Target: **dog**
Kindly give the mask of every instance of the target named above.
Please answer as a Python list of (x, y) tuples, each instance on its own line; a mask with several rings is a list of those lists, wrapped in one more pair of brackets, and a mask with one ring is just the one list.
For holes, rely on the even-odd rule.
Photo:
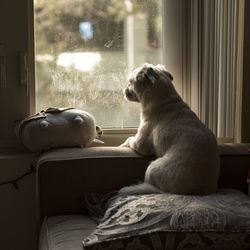
[(136, 69), (129, 75), (128, 84), (124, 91), (125, 98), (129, 101), (135, 102), (139, 102), (141, 106), (141, 118), (140, 125), (136, 134), (134, 137), (129, 137), (120, 147), (129, 147), (139, 154), (144, 156), (155, 155), (156, 159), (149, 164), (145, 173), (144, 182), (120, 189), (119, 194), (133, 195), (138, 194), (163, 193), (170, 193), (188, 195), (207, 195), (216, 192), (220, 165), (217, 141), (211, 130), (204, 124), (200, 120), (196, 115), (182, 99), (174, 88), (172, 75), (167, 71), (163, 65), (144, 64), (144, 65)]

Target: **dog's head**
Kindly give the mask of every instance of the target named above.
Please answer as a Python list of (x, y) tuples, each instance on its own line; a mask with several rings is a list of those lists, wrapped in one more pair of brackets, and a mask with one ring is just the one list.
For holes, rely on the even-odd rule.
[(147, 63), (142, 66), (137, 68), (129, 75), (127, 87), (124, 90), (124, 94), (127, 100), (136, 102), (140, 102), (141, 98), (146, 91), (147, 93), (151, 92), (153, 88), (156, 88), (159, 83), (163, 81), (171, 82), (173, 79), (172, 75), (168, 72), (167, 71), (164, 66), (159, 64), (157, 65), (147, 64)]

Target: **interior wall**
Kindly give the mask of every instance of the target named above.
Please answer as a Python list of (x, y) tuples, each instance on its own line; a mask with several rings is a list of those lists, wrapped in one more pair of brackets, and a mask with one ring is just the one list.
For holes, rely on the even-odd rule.
[[(19, 188), (17, 190), (12, 184), (2, 185), (0, 187), (0, 248), (3, 250), (37, 250), (37, 237), (38, 233), (37, 222), (35, 187), (35, 174), (33, 173), (26, 176), (21, 180), (17, 182)], [(22, 154), (20, 155), (0, 155), (0, 183), (17, 178), (30, 169), (30, 165), (32, 161), (32, 157), (29, 155)]]
[(250, 61), (250, 25), (249, 27), (250, 19), (250, 1), (245, 0), (245, 8), (244, 33), (243, 64), (243, 69), (242, 100), (242, 128), (241, 141), (244, 142), (250, 142), (250, 95), (249, 97), (250, 89), (250, 73), (249, 69)]
[[(19, 176), (29, 169), (32, 158), (30, 154), (16, 154), (12, 151), (7, 155), (2, 152), (17, 146), (18, 144), (14, 131), (15, 125), (15, 120), (21, 120), (29, 114), (29, 99), (26, 94), (26, 88), (20, 85), (20, 52), (27, 51), (28, 42), (28, 32), (27, 25), (28, 19), (27, 12), (28, 2), (33, 0), (24, 0), (20, 1), (12, 0), (4, 0), (0, 2), (0, 44), (4, 46), (5, 50), (6, 87), (0, 81), (0, 183), (7, 180), (11, 180)], [(13, 185), (0, 185), (0, 248), (4, 250), (35, 250), (37, 243), (36, 201), (35, 194), (35, 174), (24, 177), (19, 183), (19, 189), (15, 189)]]
[(4, 46), (5, 50), (6, 86), (2, 86), (0, 82), (0, 146), (8, 147), (15, 144), (17, 140), (14, 133), (15, 121), (22, 119), (27, 116), (29, 111), (28, 106), (28, 98), (26, 95), (26, 89), (20, 83), (20, 52), (27, 51), (28, 39), (28, 33), (27, 26), (28, 18), (27, 14), (28, 0), (17, 1), (15, 0), (10, 0), (6, 1), (0, 1), (0, 43)]

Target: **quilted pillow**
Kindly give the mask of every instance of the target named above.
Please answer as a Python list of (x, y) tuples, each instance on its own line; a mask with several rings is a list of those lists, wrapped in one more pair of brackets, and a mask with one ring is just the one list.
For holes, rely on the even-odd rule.
[(96, 136), (102, 134), (102, 130), (95, 124), (95, 120), (93, 116), (87, 112), (80, 110), (72, 108), (48, 108), (46, 111), (42, 111), (23, 120), (21, 122), (17, 128), (16, 132), (25, 148), (26, 148), (33, 152), (39, 152), (48, 150), (52, 148), (67, 147), (85, 147), (89, 145), (94, 141)]
[(82, 241), (84, 249), (154, 249), (158, 250), (169, 249), (228, 249), (241, 250), (250, 248), (250, 201), (249, 197), (239, 191), (231, 189), (220, 189), (217, 193), (205, 196), (191, 196), (168, 194), (154, 194), (135, 196), (120, 197), (110, 203), (102, 220), (93, 233)]

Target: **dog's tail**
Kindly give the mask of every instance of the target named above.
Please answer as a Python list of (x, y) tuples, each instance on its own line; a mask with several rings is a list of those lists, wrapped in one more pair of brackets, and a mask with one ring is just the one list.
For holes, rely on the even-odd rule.
[(137, 195), (150, 194), (154, 194), (165, 193), (156, 187), (152, 185), (145, 182), (144, 182), (133, 185), (124, 187), (119, 190), (118, 195), (122, 195), (120, 196), (127, 195)]

